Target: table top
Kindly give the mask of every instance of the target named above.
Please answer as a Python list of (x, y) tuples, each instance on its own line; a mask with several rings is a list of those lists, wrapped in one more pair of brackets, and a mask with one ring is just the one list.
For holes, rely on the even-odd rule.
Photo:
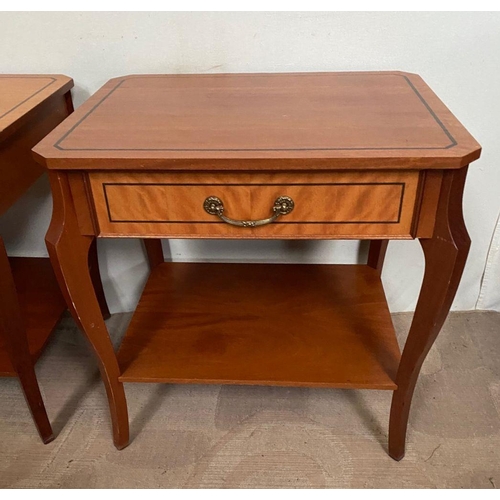
[(73, 80), (67, 76), (61, 75), (21, 75), (4, 74), (0, 76), (0, 140), (4, 140), (24, 124), (50, 97), (65, 93), (73, 87)]
[(481, 147), (418, 75), (399, 72), (159, 75), (133, 75), (112, 79), (66, 120), (34, 148), (35, 157), (50, 169), (125, 169), (202, 170), (206, 169), (233, 170), (271, 169), (416, 168), (459, 168), (478, 158)]

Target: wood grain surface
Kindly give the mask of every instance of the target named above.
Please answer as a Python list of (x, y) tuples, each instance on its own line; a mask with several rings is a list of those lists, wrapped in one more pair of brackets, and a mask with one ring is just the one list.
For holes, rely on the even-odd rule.
[[(200, 238), (322, 238), (343, 237), (347, 238), (366, 237), (412, 237), (419, 181), (419, 171), (402, 171), (351, 172), (339, 171), (330, 173), (232, 174), (206, 174), (130, 173), (98, 172), (89, 174), (89, 182), (96, 214), (100, 236), (154, 236)], [(280, 196), (290, 196), (295, 204), (293, 211), (269, 225), (257, 227), (236, 227), (223, 222), (216, 216), (208, 214), (203, 207), (205, 198), (216, 195), (224, 202), (225, 216), (241, 220), (254, 220), (269, 217), (275, 200)]]
[(67, 93), (73, 86), (73, 80), (67, 76), (61, 75), (24, 75), (20, 74), (16, 75), (0, 74), (0, 141), (4, 141), (6, 138), (32, 119), (34, 115), (38, 113), (45, 102), (55, 96), (61, 96)]
[(318, 265), (202, 264), (162, 263), (153, 269), (118, 354), (121, 371), (120, 381), (128, 382), (218, 383), (396, 389), (394, 379), (399, 361), (399, 350), (378, 272), (367, 266)]
[(359, 72), (348, 73), (236, 74), (195, 75), (136, 75), (112, 79), (75, 112), (73, 116), (35, 148), (36, 157), (50, 169), (129, 169), (194, 170), (227, 169), (265, 169), (422, 168), (459, 168), (480, 157), (480, 146), (418, 75), (398, 72)]
[[(0, 215), (6, 211), (44, 172), (44, 168), (35, 161), (31, 153), (31, 148), (68, 116), (67, 106), (65, 96), (60, 94), (49, 97), (46, 101), (36, 108), (36, 112), (32, 113), (32, 119), (0, 142)], [(0, 76), (0, 93), (2, 80)]]

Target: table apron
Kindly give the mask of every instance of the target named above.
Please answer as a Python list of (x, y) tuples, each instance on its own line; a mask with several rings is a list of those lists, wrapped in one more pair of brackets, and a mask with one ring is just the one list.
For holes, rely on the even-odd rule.
[[(442, 171), (428, 171), (388, 170), (384, 171), (340, 171), (308, 173), (232, 173), (102, 172), (75, 172), (69, 174), (71, 190), (81, 232), (101, 237), (255, 239), (406, 239), (431, 237), (440, 189)], [(274, 219), (273, 206), (279, 197), (287, 197), (293, 200), (293, 210)], [(225, 221), (212, 211), (205, 209), (204, 204), (209, 197), (216, 197), (222, 202)], [(273, 219), (272, 223), (254, 226), (255, 221)], [(243, 225), (233, 225), (227, 221), (242, 221)]]

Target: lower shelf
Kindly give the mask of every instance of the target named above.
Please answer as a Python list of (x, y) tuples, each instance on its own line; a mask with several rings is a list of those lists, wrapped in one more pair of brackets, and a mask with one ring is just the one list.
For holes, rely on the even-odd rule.
[[(12, 257), (9, 261), (16, 286), (21, 311), (27, 334), (30, 352), (35, 362), (41, 354), (52, 332), (66, 309), (66, 305), (58, 286), (50, 262), (48, 258), (30, 258)], [(16, 373), (7, 354), (3, 341), (0, 336), (0, 376), (15, 376)]]
[(396, 390), (395, 378), (400, 358), (400, 353), (380, 278), (375, 270), (365, 265), (205, 264), (179, 263), (163, 263), (152, 271), (118, 354), (121, 371), (120, 381), (126, 382), (214, 383), (380, 389)]

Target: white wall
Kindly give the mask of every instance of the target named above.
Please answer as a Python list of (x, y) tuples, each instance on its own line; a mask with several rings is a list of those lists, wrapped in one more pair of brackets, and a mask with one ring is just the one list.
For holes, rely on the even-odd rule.
[[(465, 217), (473, 243), (467, 267), (454, 305), (455, 309), (472, 309), (476, 304), (487, 253), (500, 206), (500, 13), (0, 13), (0, 73), (64, 73), (75, 79), (74, 101), (77, 107), (110, 78), (131, 73), (282, 72), (293, 71), (403, 70), (420, 74), (483, 146), (483, 157), (470, 168), (464, 203)], [(175, 260), (228, 260), (310, 262), (355, 262), (365, 255), (366, 247), (355, 242), (255, 242), (185, 241), (170, 241), (170, 255)], [(100, 246), (106, 290), (112, 311), (131, 310), (135, 304), (146, 270), (142, 249), (137, 241), (106, 240)], [(40, 181), (24, 200), (28, 207), (16, 206), (0, 223), (0, 233), (6, 237), (11, 255), (45, 255), (43, 238), (50, 216), (50, 202), (46, 181)], [(417, 241), (390, 243), (383, 277), (391, 309), (395, 311), (413, 310), (418, 293), (423, 267), (423, 258)], [(500, 298), (500, 284), (488, 292)], [(34, 207), (34, 219), (28, 220), (29, 206)], [(494, 298), (487, 298), (484, 303), (500, 303)]]

